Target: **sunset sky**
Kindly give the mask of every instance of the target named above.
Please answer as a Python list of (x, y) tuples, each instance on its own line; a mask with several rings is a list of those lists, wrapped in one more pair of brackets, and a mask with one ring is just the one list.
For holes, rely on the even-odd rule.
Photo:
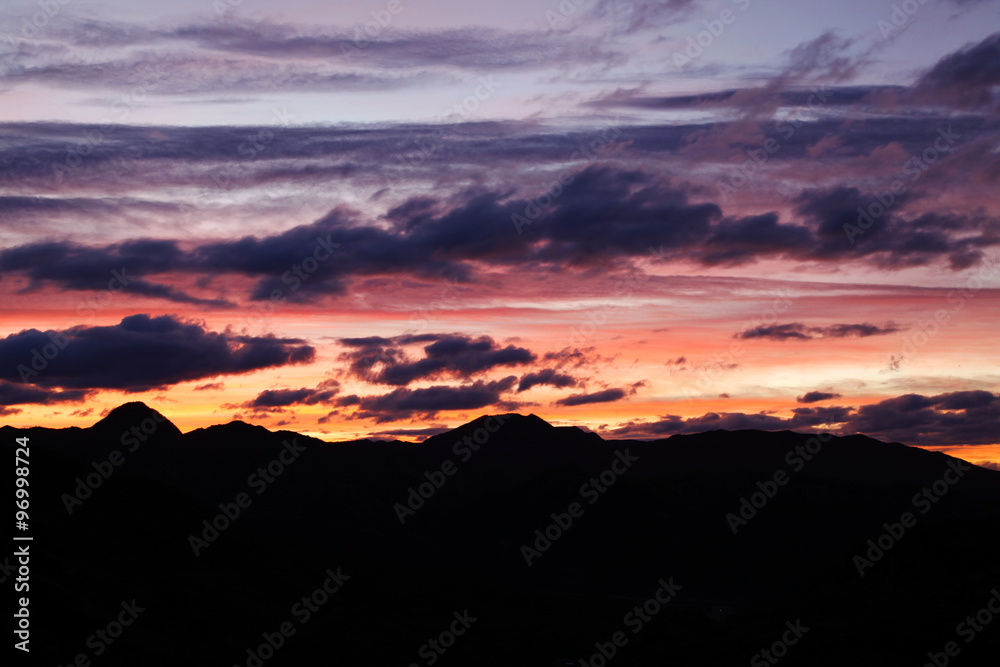
[(142, 400), (186, 431), (235, 419), (338, 441), (368, 435), (418, 440), (489, 412), (534, 413), (555, 424), (588, 427), (609, 438), (653, 438), (718, 428), (828, 430), (941, 449), (980, 464), (1000, 461), (1000, 2), (970, 0), (799, 2), (788, 0), (513, 0), (505, 2), (442, 0), (193, 0), (159, 3), (42, 0), (2, 4), (0, 31), (0, 422), (17, 426), (86, 427), (123, 401)]

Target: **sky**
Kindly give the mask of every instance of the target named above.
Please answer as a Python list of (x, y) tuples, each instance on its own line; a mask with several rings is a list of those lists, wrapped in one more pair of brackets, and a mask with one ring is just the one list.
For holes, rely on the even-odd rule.
[(184, 0), (167, 4), (40, 0), (0, 5), (0, 421), (16, 426), (88, 426), (123, 401), (142, 400), (186, 431), (235, 419), (338, 441), (368, 435), (417, 441), (487, 413), (520, 412), (616, 438), (653, 438), (725, 427), (853, 433), (939, 450), (997, 468), (1000, 457), (1000, 31), (1000, 2), (969, 0), (835, 3), (749, 0), (337, 1)]

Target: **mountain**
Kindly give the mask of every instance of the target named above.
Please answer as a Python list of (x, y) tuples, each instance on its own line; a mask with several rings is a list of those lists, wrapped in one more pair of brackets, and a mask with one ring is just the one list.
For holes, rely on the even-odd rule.
[[(140, 403), (128, 403), (87, 429), (0, 429), (6, 447), (22, 436), (30, 439), (34, 654), (48, 664), (70, 664), (80, 652), (103, 664), (305, 665), (599, 665), (704, 665), (771, 664), (761, 653), (790, 636), (787, 624), (809, 628), (794, 645), (778, 646), (782, 665), (924, 664), (951, 640), (960, 644), (963, 665), (991, 664), (1000, 643), (1000, 629), (985, 628), (968, 644), (955, 626), (987, 604), (1000, 577), (1000, 474), (936, 453), (860, 436), (836, 437), (789, 432), (715, 431), (648, 442), (607, 440), (581, 429), (553, 426), (534, 415), (487, 415), (418, 444), (369, 440), (335, 443), (237, 422), (182, 433), (161, 414)], [(87, 639), (134, 599), (146, 612), (99, 656)], [(284, 622), (294, 634), (275, 640)]]
[(162, 437), (177, 438), (182, 434), (178, 428), (160, 413), (141, 402), (129, 402), (116, 407), (91, 427), (91, 431), (114, 434), (132, 432), (133, 427), (138, 430), (132, 435), (142, 434), (148, 437), (158, 434)]

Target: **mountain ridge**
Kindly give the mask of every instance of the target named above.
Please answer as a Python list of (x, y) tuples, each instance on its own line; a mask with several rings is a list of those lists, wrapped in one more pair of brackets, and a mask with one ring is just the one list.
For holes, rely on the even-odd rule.
[[(485, 415), (418, 444), (367, 440), (331, 442), (236, 421), (179, 434), (141, 403), (102, 417), (99, 428), (14, 430), (30, 436), (33, 531), (47, 576), (31, 589), (48, 616), (37, 623), (60, 631), (41, 635), (43, 656), (55, 665), (79, 651), (79, 638), (108, 623), (106, 613), (128, 595), (151, 609), (142, 626), (154, 642), (170, 648), (168, 665), (197, 651), (213, 664), (234, 664), (241, 646), (254, 646), (285, 618), (289, 603), (320, 585), (323, 571), (340, 566), (351, 578), (325, 609), (267, 665), (326, 664), (333, 644), (349, 664), (411, 664), (413, 648), (441, 631), (436, 620), (468, 607), (483, 620), (462, 644), (480, 657), (455, 664), (550, 666), (566, 656), (591, 655), (632, 606), (645, 603), (661, 578), (684, 588), (634, 644), (626, 664), (662, 664), (669, 655), (701, 655), (702, 663), (671, 659), (672, 664), (743, 665), (787, 620), (802, 617), (814, 630), (787, 665), (848, 664), (853, 640), (877, 647), (868, 664), (920, 664), (922, 643), (901, 659), (893, 636), (907, 631), (945, 642), (944, 630), (987, 597), (1000, 561), (1000, 472), (965, 464), (947, 455), (861, 436), (829, 437), (786, 431), (712, 431), (651, 441), (606, 440), (580, 429), (553, 426), (535, 415)], [(905, 511), (918, 521), (886, 547), (884, 527), (898, 525)], [(123, 645), (107, 664), (155, 664)], [(854, 557), (870, 554), (873, 564), (860, 578)], [(198, 634), (180, 637), (175, 619), (181, 619)], [(867, 629), (875, 625), (887, 631), (881, 646)], [(373, 644), (385, 648), (383, 660), (367, 658)], [(537, 660), (517, 659), (523, 644)], [(869, 543), (885, 547), (880, 557)]]

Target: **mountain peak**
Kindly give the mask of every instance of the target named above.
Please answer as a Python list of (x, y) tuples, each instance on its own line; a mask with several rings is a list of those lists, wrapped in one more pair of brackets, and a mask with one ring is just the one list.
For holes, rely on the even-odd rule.
[[(545, 433), (556, 427), (534, 414), (524, 415), (517, 413), (506, 413), (494, 415), (483, 415), (463, 425), (456, 427), (453, 431), (464, 431), (485, 426), (486, 422), (499, 422), (504, 428), (505, 432), (517, 431), (521, 433)], [(495, 427), (487, 430), (493, 431)]]
[(134, 427), (141, 429), (144, 433), (151, 434), (156, 431), (162, 436), (181, 436), (180, 430), (162, 414), (139, 401), (135, 401), (123, 404), (113, 409), (103, 418), (92, 426), (91, 429), (118, 433), (129, 431)]

